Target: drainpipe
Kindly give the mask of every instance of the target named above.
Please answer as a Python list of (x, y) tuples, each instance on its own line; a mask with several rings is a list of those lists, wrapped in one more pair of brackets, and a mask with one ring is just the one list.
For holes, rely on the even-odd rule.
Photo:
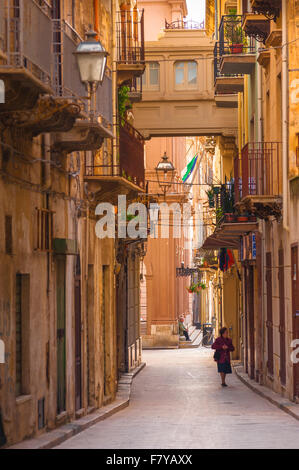
[(98, 41), (99, 37), (98, 38), (99, 31), (99, 16), (100, 12), (99, 11), (99, 0), (94, 0), (94, 29), (97, 34), (96, 40), (97, 39)]
[(52, 184), (51, 177), (51, 166), (50, 162), (51, 158), (51, 153), (50, 149), (51, 145), (51, 137), (49, 133), (45, 133), (47, 134), (44, 134), (44, 150), (45, 148), (44, 155), (41, 156), (48, 162), (44, 163), (43, 162), (44, 168), (44, 173), (45, 177), (44, 182), (43, 189), (50, 189)]
[(288, 204), (289, 200), (288, 195), (288, 88), (289, 84), (288, 75), (288, 46), (287, 44), (288, 40), (287, 17), (287, 2), (283, 1), (282, 4), (282, 166), (283, 188), (283, 228), (289, 232), (289, 209)]
[(117, 93), (118, 89), (117, 84), (117, 41), (116, 37), (117, 33), (117, 27), (116, 23), (117, 21), (117, 17), (116, 2), (112, 2), (112, 21), (113, 29), (112, 52), (112, 86), (113, 94), (112, 98), (113, 102), (113, 129), (114, 133), (112, 154), (113, 164), (113, 168), (115, 168), (117, 164), (117, 153), (118, 149), (117, 136), (117, 105), (118, 107), (117, 98)]
[(263, 126), (262, 105), (262, 67), (259, 63), (257, 66), (257, 113), (258, 117), (257, 130), (257, 141), (262, 143), (263, 139)]
[[(264, 382), (264, 331), (265, 309), (265, 285), (264, 281), (265, 277), (265, 222), (260, 220), (259, 225), (259, 231), (261, 235), (259, 240), (260, 244), (260, 248), (261, 278), (262, 281), (261, 286), (261, 293), (262, 297), (261, 302), (261, 321), (260, 342), (260, 346), (258, 362), (259, 374), (259, 383), (262, 385)], [(263, 139), (263, 106), (262, 108), (263, 101), (262, 94), (263, 90), (262, 85), (262, 66), (259, 64), (257, 64), (257, 130), (257, 141), (262, 143)]]

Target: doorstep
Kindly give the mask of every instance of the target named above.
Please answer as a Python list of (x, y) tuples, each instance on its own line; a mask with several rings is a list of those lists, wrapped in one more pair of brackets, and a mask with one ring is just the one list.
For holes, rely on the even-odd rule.
[(252, 390), (261, 396), (269, 401), (276, 406), (296, 419), (299, 420), (299, 405), (283, 397), (269, 388), (259, 384), (252, 379), (251, 380), (244, 371), (243, 366), (238, 363), (232, 363), (234, 371), (239, 379)]
[(144, 362), (133, 371), (122, 374), (119, 384), (115, 400), (110, 404), (90, 414), (86, 415), (79, 419), (62, 426), (35, 438), (26, 440), (7, 448), (8, 449), (50, 449), (55, 447), (72, 437), (103, 420), (111, 416), (129, 406), (132, 383), (134, 378), (146, 365)]

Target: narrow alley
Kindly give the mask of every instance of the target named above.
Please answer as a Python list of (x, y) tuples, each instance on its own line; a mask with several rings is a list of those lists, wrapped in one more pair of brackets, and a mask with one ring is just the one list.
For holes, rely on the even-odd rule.
[(220, 387), (218, 374), (209, 348), (144, 351), (145, 368), (134, 380), (131, 402), (129, 407), (104, 421), (97, 424), (60, 445), (58, 449), (143, 449), (179, 449), (255, 448), (286, 448), (290, 449), (299, 448), (298, 432), (299, 424), (296, 420), (253, 392), (240, 382), (234, 373), (228, 379), (229, 386), (226, 390)]
[(299, 0), (0, 0), (0, 449), (92, 449), (133, 451), (137, 449), (185, 449), (299, 448)]

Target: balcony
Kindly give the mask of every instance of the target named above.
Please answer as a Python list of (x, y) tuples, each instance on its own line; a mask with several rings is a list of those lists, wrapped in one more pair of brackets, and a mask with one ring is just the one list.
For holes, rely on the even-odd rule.
[[(105, 137), (112, 138), (112, 88), (111, 71), (107, 72), (103, 85), (97, 89), (95, 104), (91, 104), (85, 87), (81, 81), (74, 53), (82, 38), (65, 20), (53, 20), (51, 8), (46, 0), (22, 0), (14, 3), (9, 0), (5, 0), (4, 5), (0, 10), (0, 46), (4, 49), (5, 57), (0, 66), (0, 78), (5, 81), (6, 97), (5, 104), (0, 106), (0, 112), (9, 125), (23, 129), (35, 136), (45, 132), (59, 133), (53, 150), (69, 152), (77, 150), (97, 150)], [(9, 113), (9, 121), (7, 118), (5, 113)]]
[(282, 0), (266, 0), (268, 1), (260, 0), (251, 0), (251, 8), (253, 12), (259, 14), (263, 15), (269, 19), (275, 21), (279, 17), (282, 5)]
[(246, 13), (243, 19), (242, 27), (244, 31), (247, 36), (265, 44), (270, 32), (270, 20), (264, 14)]
[(79, 108), (79, 112), (71, 127), (67, 129), (61, 129), (52, 150), (67, 153), (75, 151), (87, 151), (98, 150), (101, 146), (104, 138), (113, 138), (112, 125), (112, 82), (111, 71), (107, 69), (102, 86), (100, 85), (94, 93), (94, 98), (87, 97), (87, 91), (85, 86), (81, 81), (74, 53), (79, 43), (82, 39), (74, 29), (70, 27), (67, 22), (60, 20), (53, 20), (53, 40), (54, 62), (53, 85), (54, 94), (56, 103), (63, 103), (63, 106), (75, 107)]
[(281, 144), (278, 142), (250, 142), (243, 147), (241, 154), (241, 161), (237, 156), (235, 163), (236, 206), (242, 210), (249, 211), (260, 218), (268, 220), (269, 216), (273, 216), (278, 220), (281, 216), (282, 201), (281, 196), (282, 185), (281, 176), (281, 158), (280, 154)]
[(129, 88), (128, 95), (128, 97), (131, 103), (136, 103), (141, 101), (142, 99), (142, 78), (140, 77), (134, 77), (126, 84)]
[(235, 203), (236, 197), (238, 197), (238, 192), (235, 184), (235, 180), (233, 180), (221, 185), (221, 187), (213, 187), (214, 197), (213, 195), (216, 214), (216, 228), (214, 232), (206, 241), (204, 245), (205, 249), (209, 248), (213, 249), (222, 248), (238, 249), (241, 236), (257, 229), (257, 219), (255, 215), (246, 211), (236, 210)]
[(247, 36), (242, 29), (242, 15), (224, 15), (222, 17), (219, 29), (219, 42), (220, 64), (220, 74), (231, 74), (235, 75), (244, 74), (250, 74), (254, 68), (256, 63), (255, 54), (255, 45), (253, 39)]
[(132, 10), (123, 10), (117, 13), (118, 18), (116, 26), (117, 34), (117, 79), (118, 85), (122, 85), (125, 82), (135, 77), (140, 77), (143, 73), (145, 69), (144, 29), (144, 11), (140, 12), (135, 8)]
[(216, 41), (214, 49), (214, 79), (215, 95), (230, 95), (238, 93), (243, 91), (244, 87), (244, 78), (242, 74), (225, 74), (221, 73), (221, 64), (223, 49), (223, 44)]
[(47, 1), (21, 0), (17, 2), (12, 2), (8, 0), (2, 0), (0, 8), (0, 79), (4, 80), (6, 92), (6, 103), (1, 106), (1, 112), (18, 111), (30, 109), (37, 103), (40, 94), (52, 93), (51, 84), (52, 30), (51, 10)]
[(95, 194), (97, 201), (112, 201), (117, 202), (117, 198), (119, 194), (126, 194), (128, 199), (136, 197), (136, 193), (145, 192), (144, 153), (144, 140), (140, 133), (132, 126), (125, 121), (124, 125), (119, 124), (119, 152), (114, 162), (112, 156), (102, 151), (100, 154), (86, 155), (84, 180), (88, 185), (88, 190)]

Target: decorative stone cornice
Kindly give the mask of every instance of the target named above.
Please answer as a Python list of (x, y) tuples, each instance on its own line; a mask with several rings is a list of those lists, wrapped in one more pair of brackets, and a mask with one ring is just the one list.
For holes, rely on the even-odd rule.
[(0, 114), (0, 120), (4, 120), (7, 126), (21, 128), (28, 131), (34, 136), (47, 132), (66, 132), (71, 130), (76, 120), (80, 114), (81, 108), (78, 104), (70, 102), (66, 100), (55, 99), (49, 96), (40, 97), (35, 107), (31, 110), (15, 111), (11, 113), (6, 113)]

